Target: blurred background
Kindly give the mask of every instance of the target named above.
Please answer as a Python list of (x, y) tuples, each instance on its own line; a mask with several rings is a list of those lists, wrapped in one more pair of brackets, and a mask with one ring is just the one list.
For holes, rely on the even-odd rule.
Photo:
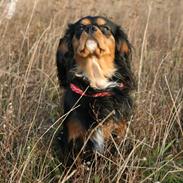
[[(177, 0), (106, 0), (28, 0), (0, 0), (0, 7), (0, 163), (0, 182), (40, 182), (66, 182), (70, 178), (70, 182), (120, 182), (137, 183), (141, 182), (154, 183), (183, 183), (183, 143), (182, 134), (183, 112), (182, 108), (183, 94), (183, 0)], [(129, 124), (129, 131), (116, 157), (104, 155), (95, 167), (91, 167), (89, 171), (82, 168), (76, 171), (67, 172), (54, 155), (51, 146), (56, 129), (62, 122), (62, 92), (59, 88), (56, 74), (55, 56), (59, 40), (63, 35), (68, 25), (87, 15), (101, 15), (110, 18), (125, 30), (133, 47), (132, 68), (137, 81), (137, 89), (133, 94), (135, 102), (134, 114)], [(126, 149), (131, 149), (127, 154)]]

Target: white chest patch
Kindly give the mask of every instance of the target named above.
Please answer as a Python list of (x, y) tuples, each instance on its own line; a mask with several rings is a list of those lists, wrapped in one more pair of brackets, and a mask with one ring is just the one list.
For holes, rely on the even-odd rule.
[(116, 85), (116, 83), (115, 82), (111, 82), (106, 78), (100, 65), (98, 62), (97, 58), (94, 55), (89, 61), (90, 66), (90, 70), (87, 74), (86, 72), (87, 77), (90, 81), (90, 83), (91, 87), (99, 89), (104, 89), (110, 87), (115, 87)]
[(93, 136), (92, 135), (92, 139), (91, 139), (94, 145), (94, 151), (98, 151), (98, 152), (102, 153), (104, 149), (104, 140), (103, 133), (101, 129), (97, 129)]

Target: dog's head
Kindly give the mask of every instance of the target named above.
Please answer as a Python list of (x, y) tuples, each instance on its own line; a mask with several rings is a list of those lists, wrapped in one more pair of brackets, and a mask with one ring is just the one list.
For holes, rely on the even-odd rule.
[[(131, 47), (126, 35), (119, 26), (114, 23), (106, 18), (99, 16), (93, 17), (89, 16), (81, 19), (74, 24), (70, 24), (64, 36), (60, 41), (59, 47), (57, 53), (57, 60), (58, 72), (62, 72), (59, 77), (63, 86), (68, 84), (70, 80), (68, 76), (69, 73), (73, 73), (77, 77), (82, 77), (86, 78), (89, 82), (90, 86), (95, 89), (103, 89), (115, 86), (118, 80), (125, 80), (125, 76), (129, 83), (130, 77), (131, 72), (130, 65), (129, 61), (131, 57)], [(116, 81), (111, 80), (116, 76)], [(60, 67), (64, 67), (64, 69), (58, 68)], [(125, 73), (118, 73), (123, 72)]]

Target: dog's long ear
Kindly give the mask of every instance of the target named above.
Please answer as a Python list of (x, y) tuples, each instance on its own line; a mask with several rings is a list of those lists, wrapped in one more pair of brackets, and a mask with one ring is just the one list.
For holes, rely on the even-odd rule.
[(129, 61), (131, 58), (131, 46), (128, 40), (127, 36), (122, 29), (118, 26), (115, 34), (116, 46), (116, 50), (117, 52), (120, 56), (121, 57), (126, 60)]
[(65, 88), (68, 86), (68, 75), (70, 68), (72, 64), (72, 58), (71, 60), (72, 54), (72, 42), (73, 32), (72, 25), (69, 25), (69, 27), (66, 32), (63, 38), (60, 39), (59, 45), (57, 50), (56, 59), (57, 69), (59, 82), (61, 84), (59, 85)]
[(127, 36), (124, 32), (120, 27), (117, 27), (116, 34), (115, 33), (116, 47), (116, 61), (117, 63), (120, 67), (120, 72), (123, 73), (123, 77), (122, 77), (127, 88), (133, 89), (136, 88), (136, 84), (133, 73), (132, 73), (131, 69), (132, 51), (132, 47), (128, 40)]

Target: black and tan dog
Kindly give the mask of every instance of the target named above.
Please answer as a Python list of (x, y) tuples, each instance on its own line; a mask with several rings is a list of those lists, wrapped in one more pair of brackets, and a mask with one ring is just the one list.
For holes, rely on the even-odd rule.
[[(64, 100), (64, 112), (67, 113), (70, 111), (63, 123), (63, 130), (60, 145), (62, 146), (64, 154), (73, 159), (81, 149), (83, 145), (87, 140), (86, 146), (84, 151), (98, 151), (103, 152), (105, 143), (110, 139), (111, 135), (116, 136), (122, 140), (125, 132), (127, 120), (129, 119), (132, 109), (132, 100), (130, 96), (130, 92), (134, 87), (134, 80), (130, 65), (131, 59), (131, 46), (126, 35), (119, 26), (106, 18), (99, 16), (93, 17), (89, 16), (81, 19), (74, 24), (70, 24), (64, 36), (60, 41), (57, 53), (57, 67), (60, 86), (65, 89)], [(76, 109), (71, 110), (76, 103), (77, 103)]]

